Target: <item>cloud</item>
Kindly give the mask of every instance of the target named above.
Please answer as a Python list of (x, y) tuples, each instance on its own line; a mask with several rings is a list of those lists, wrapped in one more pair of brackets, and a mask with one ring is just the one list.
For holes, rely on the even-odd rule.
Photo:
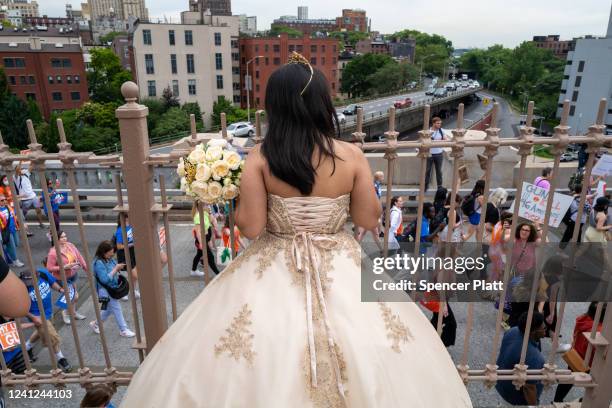
[[(309, 18), (334, 18), (340, 15), (342, 8), (364, 8), (372, 20), (372, 29), (386, 34), (406, 28), (441, 34), (450, 39), (456, 47), (484, 47), (498, 43), (511, 47), (530, 39), (535, 35), (559, 34), (563, 40), (588, 34), (601, 35), (605, 34), (610, 12), (610, 0), (515, 0), (511, 2), (506, 0), (465, 0), (461, 2), (448, 0), (441, 1), (421, 0), (355, 0), (347, 1), (313, 0), (293, 2), (279, 2), (275, 0), (233, 0), (232, 9), (235, 14), (257, 15), (259, 29), (266, 29), (274, 19), (282, 15), (296, 15), (298, 5), (309, 5)], [(159, 18), (168, 17), (178, 22), (180, 12), (188, 8), (188, 0), (169, 2), (165, 0), (145, 0), (151, 17)], [(65, 14), (64, 3), (57, 0), (38, 0), (42, 14), (61, 17)], [(80, 0), (67, 0), (76, 8), (80, 7)]]

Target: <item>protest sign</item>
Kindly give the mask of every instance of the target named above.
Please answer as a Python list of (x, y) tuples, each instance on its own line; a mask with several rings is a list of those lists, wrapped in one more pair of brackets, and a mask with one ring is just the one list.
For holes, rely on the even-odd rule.
[(608, 154), (604, 154), (601, 158), (599, 158), (596, 164), (592, 170), (592, 176), (601, 176), (606, 177), (612, 174), (612, 155)]
[(4, 352), (12, 349), (20, 344), (19, 336), (16, 323), (13, 321), (11, 321), (0, 325), (0, 346)]
[[(523, 181), (523, 189), (519, 209), (519, 216), (528, 220), (541, 223), (544, 223), (549, 190), (534, 185)], [(559, 226), (562, 219), (569, 208), (573, 199), (571, 196), (558, 193), (555, 192), (549, 222), (549, 226), (555, 228)], [(514, 211), (514, 201), (509, 211)]]

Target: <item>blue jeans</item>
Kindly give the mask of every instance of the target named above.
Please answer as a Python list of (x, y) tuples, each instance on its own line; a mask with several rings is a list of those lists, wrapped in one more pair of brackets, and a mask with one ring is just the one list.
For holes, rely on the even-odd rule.
[(102, 321), (106, 321), (111, 314), (114, 315), (115, 319), (120, 330), (121, 331), (127, 330), (128, 328), (127, 324), (124, 318), (119, 300), (111, 298), (105, 288), (99, 286), (98, 291), (98, 296), (101, 298), (106, 296), (109, 300), (106, 310), (101, 310), (101, 317)]
[(13, 262), (17, 260), (18, 259), (17, 254), (15, 238), (14, 234), (10, 234), (9, 237), (9, 242), (5, 244), (4, 243), (4, 247), (9, 256), (13, 261)]

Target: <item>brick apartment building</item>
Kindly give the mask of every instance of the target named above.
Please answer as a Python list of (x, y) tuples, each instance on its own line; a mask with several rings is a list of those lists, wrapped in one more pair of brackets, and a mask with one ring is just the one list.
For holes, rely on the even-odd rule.
[(85, 68), (81, 46), (72, 44), (45, 44), (40, 42), (40, 38), (31, 38), (30, 43), (0, 43), (0, 65), (4, 70), (10, 91), (19, 98), (24, 100), (31, 99), (35, 100), (43, 116), (48, 120), (52, 112), (58, 112), (78, 108), (88, 100), (88, 92)]
[(376, 54), (381, 54), (390, 55), (389, 44), (381, 38), (376, 38), (374, 39), (367, 39), (361, 40), (356, 43), (355, 51), (360, 54), (365, 54), (369, 53)]
[(265, 105), (265, 93), (268, 79), (275, 70), (287, 62), (291, 52), (295, 51), (301, 54), (310, 61), (313, 67), (323, 72), (330, 85), (330, 92), (334, 98), (339, 87), (337, 78), (338, 40), (328, 38), (311, 38), (307, 36), (300, 38), (289, 38), (287, 34), (282, 34), (278, 37), (258, 38), (243, 38), (239, 40), (241, 62), (240, 66), (241, 78), (241, 105), (244, 109), (247, 104), (247, 93), (245, 85), (246, 62), (259, 55), (249, 66), (249, 74), (252, 78), (251, 105), (252, 109), (263, 109)]
[(350, 31), (369, 32), (369, 21), (366, 15), (366, 11), (359, 9), (342, 9), (342, 16), (336, 18), (336, 24), (338, 32), (343, 30)]
[(555, 56), (561, 59), (565, 60), (569, 51), (573, 50), (576, 42), (575, 40), (560, 40), (560, 35), (549, 35), (545, 36), (533, 36), (533, 42), (537, 48), (541, 48), (548, 49), (552, 51)]

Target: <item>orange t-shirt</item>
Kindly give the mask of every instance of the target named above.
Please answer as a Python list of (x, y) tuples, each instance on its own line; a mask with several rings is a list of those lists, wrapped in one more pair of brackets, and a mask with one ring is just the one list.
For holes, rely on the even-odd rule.
[[(229, 248), (230, 248), (230, 243), (231, 239), (230, 234), (230, 230), (228, 227), (224, 227), (222, 231), (222, 238), (224, 247)], [(238, 227), (234, 226), (235, 246), (235, 251), (239, 253), (239, 243), (240, 233)]]

